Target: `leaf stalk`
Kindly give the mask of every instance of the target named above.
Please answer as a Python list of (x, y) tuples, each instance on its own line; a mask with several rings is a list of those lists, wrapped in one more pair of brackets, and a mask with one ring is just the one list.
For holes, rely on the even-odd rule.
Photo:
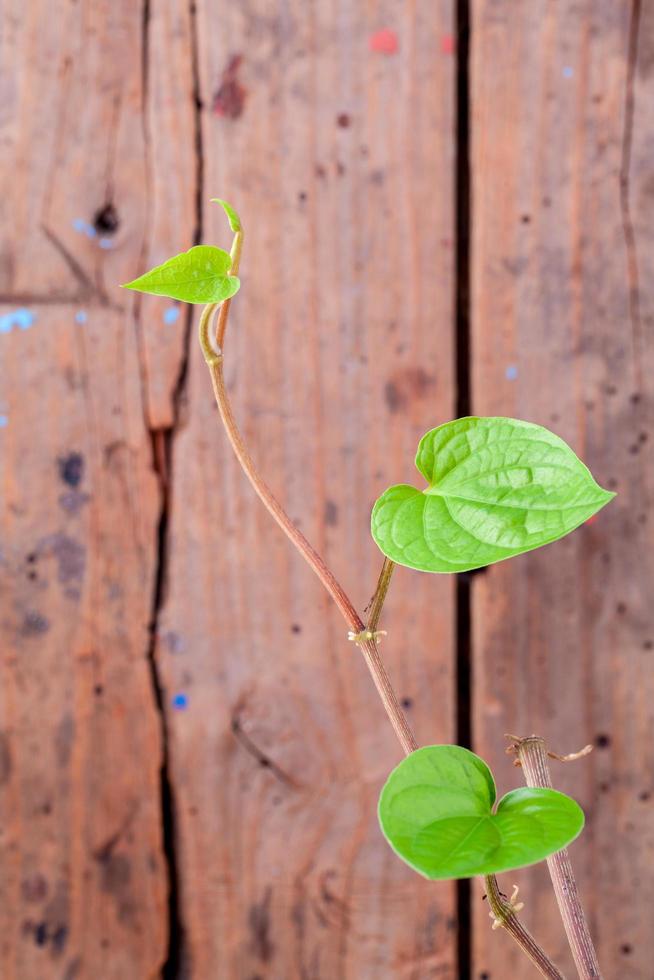
[(367, 628), (375, 633), (377, 629), (382, 610), (390, 584), (395, 565), (393, 561), (386, 557), (384, 560), (378, 581), (375, 593), (371, 602)]

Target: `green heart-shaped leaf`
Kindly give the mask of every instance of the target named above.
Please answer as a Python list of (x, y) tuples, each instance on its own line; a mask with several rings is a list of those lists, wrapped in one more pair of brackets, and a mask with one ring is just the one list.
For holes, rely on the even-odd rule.
[(579, 526), (611, 500), (614, 494), (599, 487), (586, 467), (563, 440), (541, 426), (515, 419), (466, 417), (442, 425), (424, 435), (419, 445), (415, 464), (429, 485), (423, 492), (409, 485), (392, 486), (377, 500), (372, 513), (371, 534), (382, 552), (394, 562), (429, 572), (459, 572), (491, 564), (555, 541)]
[(484, 762), (472, 752), (458, 746), (437, 745), (419, 749), (404, 759), (391, 773), (381, 793), (379, 804), (379, 819), (382, 830), (392, 848), (411, 867), (431, 879), (450, 879), (492, 874), (532, 864), (563, 848), (578, 836), (584, 825), (583, 811), (573, 799), (554, 790), (525, 788), (506, 793), (493, 813), (496, 792), (492, 774)]
[(229, 253), (214, 246), (198, 245), (170, 259), (129, 283), (123, 287), (187, 302), (204, 304), (220, 302), (231, 297), (238, 291), (240, 284), (238, 277), (229, 275), (232, 260)]

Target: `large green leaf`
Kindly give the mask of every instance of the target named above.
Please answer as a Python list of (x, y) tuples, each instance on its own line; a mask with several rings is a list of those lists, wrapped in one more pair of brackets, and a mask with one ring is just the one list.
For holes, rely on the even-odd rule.
[(581, 832), (584, 824), (583, 811), (573, 799), (554, 790), (523, 788), (505, 794), (493, 813), (496, 792), (492, 775), (483, 760), (464, 748), (450, 745), (437, 745), (419, 749), (407, 757), (393, 770), (382, 791), (379, 802), (379, 818), (382, 830), (391, 846), (402, 859), (416, 870), (431, 879), (449, 879), (492, 874), (532, 864), (565, 847)]
[(458, 572), (487, 565), (555, 541), (579, 526), (613, 498), (614, 494), (599, 487), (586, 467), (563, 440), (541, 426), (513, 419), (467, 417), (441, 425), (421, 438), (415, 464), (430, 485), (422, 491), (408, 485), (391, 486), (377, 501), (372, 512), (372, 534), (381, 551), (396, 563), (431, 572)]
[(124, 284), (124, 288), (160, 295), (187, 302), (204, 304), (220, 302), (234, 295), (238, 291), (240, 283), (237, 277), (229, 275), (232, 260), (229, 253), (214, 246), (198, 245), (170, 259), (129, 283)]

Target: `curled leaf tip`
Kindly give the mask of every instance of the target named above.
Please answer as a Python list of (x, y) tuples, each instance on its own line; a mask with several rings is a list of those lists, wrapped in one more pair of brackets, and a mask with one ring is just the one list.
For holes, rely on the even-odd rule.
[(242, 231), (242, 225), (239, 216), (233, 207), (229, 203), (222, 199), (218, 198), (212, 198), (211, 203), (218, 203), (226, 213), (232, 232), (237, 233)]

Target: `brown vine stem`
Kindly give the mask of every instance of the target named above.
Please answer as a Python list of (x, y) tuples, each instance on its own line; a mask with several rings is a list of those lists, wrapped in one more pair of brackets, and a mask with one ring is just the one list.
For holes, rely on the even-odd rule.
[[(560, 912), (580, 980), (603, 980), (597, 956), (585, 917), (568, 852), (565, 848), (547, 858), (547, 863)], [(589, 753), (589, 747), (568, 756), (559, 756), (548, 752), (545, 740), (537, 736), (520, 737), (508, 736), (512, 742), (509, 751), (514, 750), (524, 773), (527, 786), (553, 788), (548, 762), (548, 756), (565, 761), (571, 761)]]
[(493, 917), (513, 938), (543, 976), (557, 980), (565, 980), (564, 976), (551, 961), (526, 929), (522, 926), (510, 901), (505, 898), (500, 891), (495, 875), (485, 877), (486, 894)]
[[(200, 344), (210, 372), (215, 397), (223, 425), (230, 443), (245, 474), (264, 505), (291, 542), (305, 559), (336, 604), (351, 632), (350, 636), (360, 648), (386, 712), (405, 754), (409, 755), (418, 748), (418, 743), (403, 712), (378, 650), (375, 627), (380, 615), (393, 570), (393, 562), (385, 561), (372, 604), (371, 620), (375, 625), (366, 627), (347, 595), (321, 557), (290, 519), (257, 470), (244, 442), (234, 417), (224, 379), (223, 366), (223, 350), (229, 310), (231, 302), (228, 298), (221, 304), (210, 304), (203, 309), (199, 325)], [(565, 980), (556, 968), (520, 923), (509, 902), (504, 905), (495, 879), (493, 875), (486, 880), (487, 889), (497, 893), (499, 914), (495, 918), (516, 940), (544, 976), (554, 980)], [(233, 276), (238, 272), (244, 234), (239, 226), (232, 225), (235, 235), (231, 251)], [(214, 335), (211, 329), (213, 317), (220, 310)]]

